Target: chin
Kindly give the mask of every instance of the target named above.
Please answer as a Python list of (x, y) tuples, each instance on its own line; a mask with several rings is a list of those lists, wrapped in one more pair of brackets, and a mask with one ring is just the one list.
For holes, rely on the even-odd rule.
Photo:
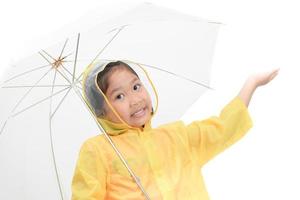
[(132, 118), (132, 124), (131, 122), (132, 126), (138, 127), (141, 127), (146, 124), (147, 121), (150, 120), (151, 115), (151, 111), (150, 113), (148, 107), (146, 110), (146, 114), (142, 117), (138, 119), (136, 119)]
[(132, 123), (132, 126), (139, 127), (141, 127), (146, 124), (147, 120), (144, 120), (140, 121), (136, 122), (138, 121), (136, 121)]

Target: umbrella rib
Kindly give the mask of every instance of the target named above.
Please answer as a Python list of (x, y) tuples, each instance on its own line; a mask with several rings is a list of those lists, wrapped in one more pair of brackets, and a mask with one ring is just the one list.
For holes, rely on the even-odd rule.
[(77, 60), (78, 52), (80, 37), (80, 33), (78, 33), (77, 41), (76, 48), (75, 58), (73, 70), (72, 81), (73, 84), (75, 77), (76, 68)]
[(25, 98), (36, 85), (51, 71), (51, 67), (36, 83), (25, 93), (13, 109), (12, 112), (16, 111), (15, 110), (19, 105)]
[[(90, 59), (77, 59), (77, 61), (90, 61)], [(75, 62), (75, 60), (64, 60), (64, 62)]]
[[(82, 90), (83, 90), (82, 81), (84, 80), (80, 80), (75, 83), (77, 84), (76, 87), (78, 88)], [(78, 86), (79, 85), (81, 86)]]
[(44, 50), (41, 50), (52, 59), (53, 59), (53, 61), (57, 60), (49, 54), (49, 53)]
[(63, 64), (61, 64), (62, 68), (66, 71), (67, 71), (70, 76), (74, 76), (73, 75)]
[(196, 84), (204, 87), (208, 89), (214, 89), (209, 86), (204, 84), (188, 78), (175, 73), (171, 72), (167, 70), (161, 69), (161, 68), (149, 65), (140, 63), (137, 63), (143, 65), (147, 67), (162, 71), (173, 75), (186, 80), (192, 82)]
[[(108, 42), (100, 51), (92, 61), (89, 65), (93, 63), (103, 52), (108, 46), (117, 36), (124, 28), (126, 26), (122, 26), (117, 32)], [(80, 79), (84, 72), (84, 70), (76, 80), (77, 82), (79, 78)]]
[(70, 62), (65, 60), (64, 59), (66, 58), (73, 54), (74, 53), (70, 53), (68, 54), (62, 58), (60, 59), (64, 62)]
[[(69, 60), (64, 60), (64, 62), (74, 63), (73, 62), (75, 61)], [(78, 59), (77, 61), (79, 61)]]
[(63, 53), (67, 43), (69, 39), (67, 38), (65, 42), (59, 57), (60, 59)]
[[(68, 54), (62, 58), (64, 59), (73, 54), (71, 53)], [(66, 62), (65, 59), (64, 62)]]
[[(53, 86), (51, 90), (50, 101), (49, 118), (49, 128), (50, 140), (52, 156), (54, 166), (55, 170), (56, 177), (58, 185), (60, 191), (60, 195), (62, 200), (64, 199), (63, 196), (62, 188), (58, 172), (58, 170), (56, 162), (56, 157), (54, 151), (53, 141), (52, 128), (52, 99), (54, 87)], [(55, 72), (52, 85), (54, 86), (56, 78), (57, 71), (55, 71)]]
[[(52, 87), (52, 85), (38, 85), (34, 86), (30, 85), (15, 85), (13, 86), (4, 86), (1, 88), (9, 88), (7, 89), (12, 88), (19, 88), (34, 87)], [(54, 87), (66, 87), (70, 85), (68, 85), (54, 85)]]
[[(52, 67), (53, 65), (41, 52), (37, 52), (51, 65)], [(42, 49), (42, 51), (43, 51), (43, 50)]]
[(50, 117), (52, 118), (50, 119), (52, 119), (54, 115), (60, 106), (63, 102), (66, 97), (70, 91), (71, 91), (72, 87), (69, 87), (68, 91), (66, 92), (64, 96), (60, 101), (60, 102), (56, 108), (55, 110)]
[(121, 26), (123, 27), (120, 27), (116, 34), (112, 37), (109, 41), (100, 51), (92, 61), (90, 64), (92, 64), (103, 52), (108, 46), (118, 35), (123, 29), (125, 26)]
[(59, 71), (59, 74), (70, 84), (71, 84), (70, 80), (63, 74), (62, 73), (64, 72), (60, 72), (61, 71), (57, 69), (56, 69), (58, 73)]
[(14, 79), (26, 74), (40, 69), (50, 66), (49, 63), (48, 65), (44, 65), (30, 70), (28, 71), (26, 71), (20, 74), (14, 76), (3, 82), (2, 84), (4, 84)]
[(16, 113), (11, 116), (14, 117), (29, 109), (30, 108), (39, 104), (56, 95), (57, 95), (62, 92), (71, 87), (69, 86), (65, 88), (61, 90), (60, 90), (53, 94), (53, 96), (49, 96), (36, 102)]
[(81, 88), (81, 87), (77, 85), (77, 87), (81, 90), (83, 90), (83, 88)]
[(4, 122), (4, 123), (1, 129), (0, 134), (1, 136), (2, 134), (2, 133), (7, 123), (8, 119)]
[(77, 82), (79, 78), (80, 79), (84, 72), (84, 70), (76, 80)]

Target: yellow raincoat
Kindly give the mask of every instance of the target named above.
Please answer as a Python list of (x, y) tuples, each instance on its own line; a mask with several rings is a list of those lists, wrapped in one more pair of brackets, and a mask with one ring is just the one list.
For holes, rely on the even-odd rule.
[[(129, 128), (124, 124), (118, 124), (99, 118), (104, 128), (110, 136), (128, 163), (131, 168), (140, 179), (142, 184), (149, 195), (151, 199), (178, 200), (205, 200), (209, 199), (201, 173), (201, 168), (205, 163), (241, 138), (252, 126), (252, 121), (249, 115), (247, 108), (242, 100), (238, 96), (226, 105), (218, 117), (214, 116), (204, 120), (196, 120), (186, 126), (182, 121), (178, 121), (160, 126), (156, 128), (151, 128), (151, 120), (144, 126), (143, 130), (136, 128)], [(80, 151), (72, 183), (72, 200), (92, 200), (111, 199), (109, 200), (121, 199), (132, 200), (145, 199), (143, 194), (102, 133), (85, 141)]]

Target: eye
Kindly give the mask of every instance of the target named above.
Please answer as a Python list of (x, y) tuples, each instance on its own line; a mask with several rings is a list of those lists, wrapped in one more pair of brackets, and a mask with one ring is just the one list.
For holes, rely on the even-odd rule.
[[(135, 90), (139, 89), (141, 86), (141, 84), (137, 84), (135, 85), (134, 86), (134, 90)], [(136, 88), (137, 88), (138, 89), (136, 89)]]
[(122, 99), (122, 96), (125, 96), (123, 94), (119, 94), (114, 98), (117, 99)]

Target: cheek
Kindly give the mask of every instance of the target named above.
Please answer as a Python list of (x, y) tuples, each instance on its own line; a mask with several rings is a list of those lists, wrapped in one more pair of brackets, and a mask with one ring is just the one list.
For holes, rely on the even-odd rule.
[(130, 114), (130, 112), (128, 108), (128, 105), (124, 102), (125, 103), (120, 103), (115, 106), (116, 111), (123, 117), (128, 117)]
[(145, 98), (147, 102), (149, 105), (152, 104), (152, 101), (150, 96), (148, 92), (146, 90), (145, 94)]

